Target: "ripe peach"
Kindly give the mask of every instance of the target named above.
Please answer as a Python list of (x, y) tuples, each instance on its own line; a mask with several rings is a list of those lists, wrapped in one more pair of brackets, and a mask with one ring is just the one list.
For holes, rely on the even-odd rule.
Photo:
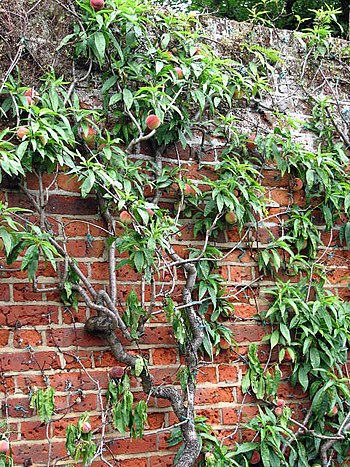
[(303, 181), (299, 178), (295, 178), (292, 180), (291, 187), (291, 188), (293, 192), (297, 192), (301, 190), (302, 190), (303, 186)]
[(8, 440), (4, 439), (0, 440), (0, 453), (6, 453), (9, 449), (10, 446)]
[(285, 407), (286, 403), (285, 400), (281, 399), (277, 399), (276, 402), (276, 403), (278, 407), (283, 407), (281, 408)]
[(86, 421), (82, 424), (81, 431), (86, 434), (90, 432), (91, 430), (91, 424), (88, 422)]
[(120, 213), (120, 220), (123, 224), (128, 225), (130, 225), (132, 222), (132, 217), (129, 213), (129, 212), (125, 210)]
[(35, 92), (32, 88), (25, 91), (24, 95), (27, 101), (28, 105), (33, 105), (31, 104), (36, 103), (37, 97), (36, 93)]
[(327, 414), (328, 417), (334, 417), (336, 416), (338, 412), (338, 409), (335, 405)]
[(160, 126), (161, 122), (158, 116), (154, 114), (150, 114), (146, 119), (145, 122), (148, 128), (151, 130), (157, 129)]
[(114, 379), (118, 379), (122, 378), (122, 377), (124, 373), (124, 368), (120, 366), (112, 367), (109, 373), (110, 377)]
[(91, 127), (88, 127), (87, 132), (83, 132), (82, 134), (82, 138), (86, 143), (89, 148), (92, 149), (95, 147), (96, 133), (97, 133), (95, 128)]
[(29, 134), (29, 129), (25, 127), (19, 127), (16, 132), (17, 137), (21, 140), (24, 139), (25, 136)]
[(276, 407), (274, 410), (276, 416), (278, 416), (278, 417), (282, 415), (283, 413), (283, 408), (281, 407)]
[(230, 349), (231, 345), (228, 341), (223, 338), (221, 338), (220, 341), (219, 345), (222, 350), (225, 350)]
[(104, 8), (104, 0), (90, 0), (90, 5), (95, 11), (99, 11)]
[(247, 149), (252, 151), (256, 149), (257, 145), (256, 147), (255, 138), (256, 140), (256, 134), (252, 134), (248, 136), (246, 144)]
[(183, 70), (179, 67), (174, 67), (174, 71), (175, 71), (179, 79), (182, 79), (184, 77)]
[(186, 196), (195, 195), (196, 193), (195, 189), (190, 185), (186, 183), (184, 189), (184, 195)]
[(228, 224), (232, 225), (236, 223), (236, 216), (234, 212), (232, 211), (230, 211), (225, 214), (225, 220)]
[(254, 465), (259, 463), (261, 459), (260, 453), (257, 451), (253, 451), (252, 458), (251, 456), (250, 463)]

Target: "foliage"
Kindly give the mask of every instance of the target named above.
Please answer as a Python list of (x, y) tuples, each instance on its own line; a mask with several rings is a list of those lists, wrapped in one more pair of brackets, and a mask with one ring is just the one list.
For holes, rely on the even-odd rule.
[(80, 416), (77, 425), (68, 425), (67, 429), (66, 438), (66, 447), (67, 451), (71, 458), (75, 461), (81, 460), (84, 467), (91, 465), (91, 462), (94, 457), (96, 450), (96, 445), (92, 439), (93, 435), (92, 431), (85, 432), (84, 428), (84, 424), (89, 423), (89, 416), (86, 412)]
[[(249, 20), (269, 26), (275, 26), (279, 28), (296, 29), (301, 24), (310, 25), (317, 15), (317, 10), (338, 9), (344, 27), (348, 27), (348, 7), (346, 3), (339, 0), (294, 0), (290, 1), (284, 0), (249, 0), (244, 3), (238, 0), (225, 0), (221, 3), (216, 0), (193, 0), (191, 4), (193, 8), (208, 9), (222, 16), (225, 16), (240, 21), (245, 21)], [(339, 25), (335, 29), (338, 34), (343, 32), (343, 27)]]
[[(137, 438), (142, 438), (145, 423), (147, 422), (147, 403), (142, 399), (133, 406), (134, 397), (130, 389), (130, 382), (127, 373), (124, 373), (123, 377), (117, 383), (115, 379), (110, 379), (108, 386), (107, 398), (111, 407), (111, 416), (112, 414), (114, 428), (118, 430), (121, 434), (125, 434), (128, 427), (130, 433), (130, 437)], [(136, 376), (139, 376), (143, 369), (143, 365), (140, 367), (135, 367)]]
[(44, 390), (36, 388), (32, 393), (30, 399), (30, 407), (34, 409), (37, 414), (39, 415), (40, 419), (44, 424), (50, 421), (54, 412), (55, 406), (54, 395), (55, 397), (55, 388), (49, 387)]

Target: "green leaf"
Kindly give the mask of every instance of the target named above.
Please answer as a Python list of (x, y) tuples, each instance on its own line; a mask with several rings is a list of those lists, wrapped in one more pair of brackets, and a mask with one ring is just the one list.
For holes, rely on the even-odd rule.
[(132, 106), (134, 98), (132, 93), (129, 89), (125, 88), (123, 90), (123, 100), (125, 105), (128, 111), (129, 110)]
[(141, 273), (145, 263), (145, 259), (143, 251), (136, 251), (134, 257), (134, 263), (138, 273)]
[(270, 341), (271, 349), (272, 349), (278, 344), (279, 340), (279, 332), (278, 330), (274, 330), (270, 337)]
[(103, 65), (105, 53), (106, 45), (106, 43), (104, 35), (102, 32), (99, 31), (94, 34), (94, 42), (96, 54), (99, 64), (101, 67)]
[(145, 363), (143, 358), (138, 356), (135, 361), (135, 376), (138, 377), (140, 376), (143, 370), (145, 365), (144, 365)]

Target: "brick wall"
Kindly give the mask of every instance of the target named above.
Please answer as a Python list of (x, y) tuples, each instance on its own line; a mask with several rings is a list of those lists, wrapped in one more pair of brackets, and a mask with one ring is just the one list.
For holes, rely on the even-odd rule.
[[(82, 412), (89, 411), (94, 429), (99, 426), (101, 408), (105, 403), (105, 392), (110, 368), (117, 362), (101, 340), (84, 332), (84, 324), (91, 312), (82, 302), (77, 313), (64, 307), (56, 292), (35, 293), (17, 264), (6, 266), (4, 259), (0, 257), (0, 389), (2, 417), (10, 422), (15, 465), (48, 465), (66, 465), (65, 432), (67, 424), (76, 422)], [(96, 203), (90, 198), (83, 200), (79, 197), (77, 182), (61, 172), (56, 178), (45, 176), (45, 185), (51, 187), (47, 210), (54, 229), (61, 234), (63, 227), (69, 239), (68, 247), (91, 282), (101, 287), (107, 285), (108, 273), (104, 230)], [(240, 422), (249, 420), (258, 410), (253, 396), (242, 394), (241, 383), (246, 367), (233, 349), (221, 351), (214, 361), (202, 366), (198, 375), (197, 414), (205, 416), (220, 436), (226, 436), (226, 444), (249, 440), (251, 433), (238, 428)], [(251, 342), (258, 342), (260, 361), (266, 361), (270, 349), (260, 341), (269, 330), (253, 318), (257, 312), (267, 306), (265, 288), (274, 282), (268, 277), (262, 277), (257, 268), (255, 248), (264, 246), (269, 240), (263, 225), (258, 232), (259, 243), (251, 251), (244, 242), (220, 263), (220, 272), (226, 280), (227, 288), (234, 296), (235, 314), (226, 324), (232, 329), (239, 347), (238, 352), (244, 356)], [(150, 399), (148, 426), (143, 440), (131, 441), (108, 429), (106, 457), (113, 465), (147, 467), (172, 465), (175, 449), (166, 446), (167, 431), (155, 431), (176, 423), (176, 418), (166, 401)], [(144, 338), (140, 340), (139, 348), (147, 359), (156, 383), (173, 382), (181, 360), (171, 329), (161, 311), (149, 325)], [(291, 51), (299, 52), (291, 33), (282, 32), (276, 37), (264, 30), (271, 46), (280, 46), (282, 52), (288, 49), (287, 61), (280, 69), (273, 96), (274, 102), (286, 105), (291, 115), (305, 120), (311, 112), (306, 97), (288, 72), (291, 61), (297, 66), (300, 62)], [(305, 206), (304, 192), (291, 193), (288, 175), (281, 177), (273, 166), (266, 166), (262, 174), (262, 181), (269, 199), (269, 227), (277, 237), (282, 234), (280, 221), (275, 216), (294, 203)], [(324, 243), (321, 252), (327, 249), (328, 279), (327, 287), (344, 299), (350, 295), (345, 278), (349, 273), (350, 251), (338, 242), (339, 229), (334, 229), (331, 244), (330, 235), (323, 225), (319, 225)], [(42, 424), (29, 406), (29, 396), (34, 387), (44, 388), (47, 383), (56, 389), (56, 415), (48, 426)], [(271, 129), (274, 112), (264, 111), (244, 99), (237, 103), (236, 113), (241, 120), (242, 131), (252, 129), (265, 133)], [(308, 401), (298, 385), (293, 388), (288, 382), (289, 362), (281, 365), (283, 376), (278, 395), (287, 400), (297, 416)], [(200, 187), (200, 175), (204, 169), (199, 164), (197, 154), (203, 150), (195, 137), (186, 150), (178, 148), (184, 168), (188, 169), (187, 176), (196, 180)], [(237, 38), (253, 40), (262, 29), (249, 29), (243, 37), (242, 27), (227, 21), (216, 21), (212, 34), (216, 40), (231, 31), (233, 44)], [(122, 305), (127, 294), (133, 287), (140, 294), (137, 273), (125, 267), (117, 271), (118, 299)], [(233, 225), (214, 243), (226, 254), (236, 245), (241, 236)], [(26, 197), (4, 183), (1, 196), (11, 206), (29, 207)], [(202, 245), (201, 241), (192, 237), (188, 219), (183, 219), (182, 235), (174, 242), (180, 251), (189, 246)], [(222, 143), (214, 138), (206, 143), (205, 170), (209, 175)], [(39, 286), (55, 285), (55, 273), (49, 265), (40, 264)], [(31, 174), (26, 185), (33, 195), (37, 196), (38, 180)], [(164, 163), (177, 165), (177, 153), (172, 148), (166, 155)], [(162, 201), (162, 206), (171, 208), (175, 196), (170, 192)], [(132, 383), (136, 399), (144, 396), (135, 378)], [(309, 144), (310, 136), (304, 129), (295, 137)], [(136, 158), (151, 158), (143, 148)], [(169, 277), (163, 277), (157, 286), (170, 281)], [(179, 286), (174, 293), (174, 299), (182, 293)], [(177, 285), (181, 286), (184, 278), (179, 275)], [(106, 464), (95, 462), (94, 467)], [(292, 94), (296, 86), (299, 94)], [(347, 99), (343, 98), (343, 106), (347, 105)], [(207, 26), (213, 28), (212, 19)]]

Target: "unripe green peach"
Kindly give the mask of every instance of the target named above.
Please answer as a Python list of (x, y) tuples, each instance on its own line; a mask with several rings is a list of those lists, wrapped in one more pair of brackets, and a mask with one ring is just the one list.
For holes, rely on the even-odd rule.
[(225, 220), (228, 224), (232, 225), (236, 223), (236, 216), (234, 212), (232, 211), (230, 211), (225, 214)]

